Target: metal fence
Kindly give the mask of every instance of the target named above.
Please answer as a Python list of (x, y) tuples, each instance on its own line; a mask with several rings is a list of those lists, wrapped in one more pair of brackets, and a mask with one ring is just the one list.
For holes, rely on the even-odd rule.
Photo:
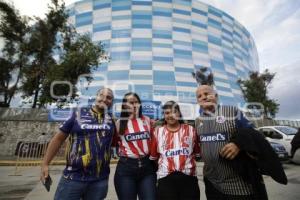
[(300, 121), (285, 120), (281, 120), (265, 119), (262, 119), (258, 120), (251, 120), (253, 124), (257, 127), (268, 126), (273, 126), (280, 125), (289, 126), (297, 128), (300, 128)]
[[(46, 152), (48, 146), (48, 142), (42, 143), (34, 141), (18, 141), (17, 144), (15, 152), (16, 159), (15, 164), (14, 174), (12, 175), (18, 176), (22, 175), (21, 172), (24, 168), (25, 167), (37, 166), (41, 165), (44, 156)], [(60, 148), (58, 152), (50, 164), (51, 165), (60, 164), (64, 164), (65, 162), (65, 150), (67, 141)]]
[(277, 124), (278, 125), (282, 125), (291, 126), (296, 128), (300, 128), (300, 121), (296, 121), (286, 120), (275, 120)]

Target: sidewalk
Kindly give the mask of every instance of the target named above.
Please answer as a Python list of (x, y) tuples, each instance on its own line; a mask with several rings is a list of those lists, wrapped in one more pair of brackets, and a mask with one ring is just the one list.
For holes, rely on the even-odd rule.
[[(61, 171), (62, 171), (64, 167), (60, 166), (62, 167), (55, 166), (55, 173), (51, 172), (51, 176), (53, 181), (53, 183), (49, 192), (48, 193), (40, 181), (36, 186), (25, 198), (25, 200), (42, 200), (40, 199), (47, 200), (53, 200), (54, 196), (59, 180), (61, 176)], [(106, 199), (109, 200), (117, 200), (117, 197), (114, 189), (113, 180), (113, 175), (115, 171), (116, 164), (112, 164), (111, 167), (111, 172), (109, 180), (109, 189), (108, 194)], [(56, 171), (59, 171), (59, 173), (56, 173)]]
[[(0, 200), (5, 200), (10, 199), (19, 200), (23, 199), (30, 200), (52, 200), (54, 196), (58, 182), (61, 176), (64, 165), (54, 165), (56, 166), (51, 166), (50, 171), (53, 182), (49, 193), (46, 190), (39, 180), (40, 170), (40, 166), (28, 167), (22, 167), (19, 176), (14, 176), (15, 167), (11, 166), (0, 166)], [(300, 199), (299, 187), (300, 181), (300, 166), (291, 164), (284, 164), (284, 168), (289, 181), (288, 185), (282, 185), (277, 183), (268, 176), (264, 176), (268, 194), (270, 199), (275, 200), (280, 200), (284, 199), (289, 200), (293, 200)], [(106, 199), (111, 200), (118, 200), (114, 188), (113, 179), (116, 167), (116, 164), (111, 164), (111, 173), (109, 179), (109, 189), (108, 194)], [(201, 200), (206, 200), (205, 191), (202, 174), (203, 165), (202, 161), (197, 164), (197, 170), (200, 174), (198, 177), (201, 195)]]
[[(55, 167), (51, 169), (51, 175), (53, 182), (53, 183), (51, 187), (50, 192), (47, 192), (43, 185), (39, 182), (35, 188), (26, 196), (25, 200), (40, 200), (42, 196), (43, 198), (41, 199), (46, 200), (52, 200), (54, 196), (55, 191), (60, 177), (61, 177), (61, 172), (64, 168), (61, 166), (53, 166)], [(109, 187), (108, 194), (106, 199), (109, 200), (117, 200), (116, 192), (115, 191), (113, 181), (113, 177), (115, 172), (116, 166), (116, 164), (111, 164), (110, 167), (111, 167), (111, 171), (109, 179)], [(203, 179), (202, 176), (198, 176), (201, 194), (201, 199), (205, 199)], [(201, 163), (197, 163), (197, 167), (202, 169), (203, 165), (202, 161)]]
[[(63, 165), (56, 165), (50, 167), (50, 172), (53, 182), (49, 193), (47, 191), (39, 180), (40, 168), (39, 166), (29, 167), (23, 167), (20, 172), (20, 176), (13, 176), (15, 167), (10, 166), (4, 166), (0, 167), (0, 174), (2, 179), (0, 179), (0, 200), (9, 199), (14, 199), (37, 200), (53, 200), (56, 189), (64, 167)], [(108, 194), (106, 200), (117, 200), (116, 192), (114, 188), (113, 179), (116, 167), (116, 164), (110, 164), (111, 170), (109, 181), (109, 187)], [(205, 199), (204, 195), (204, 191), (203, 178), (198, 176), (201, 194), (201, 199)], [(198, 163), (198, 168), (202, 168), (204, 163)], [(116, 163), (116, 161), (113, 162)]]

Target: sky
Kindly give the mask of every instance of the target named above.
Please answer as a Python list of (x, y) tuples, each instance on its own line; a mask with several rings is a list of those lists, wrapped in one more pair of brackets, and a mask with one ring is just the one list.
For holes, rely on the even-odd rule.
[[(243, 25), (250, 33), (254, 39), (258, 53), (260, 65), (260, 71), (262, 72), (266, 69), (276, 73), (275, 77), (269, 89), (269, 97), (276, 100), (281, 106), (276, 118), (281, 119), (296, 119), (300, 120), (300, 35), (300, 0), (200, 0), (203, 2), (211, 5), (224, 11), (233, 17)], [(43, 17), (47, 9), (47, 4), (51, 0), (10, 0), (20, 12), (23, 15)], [(74, 2), (77, 0), (65, 0), (66, 5)]]

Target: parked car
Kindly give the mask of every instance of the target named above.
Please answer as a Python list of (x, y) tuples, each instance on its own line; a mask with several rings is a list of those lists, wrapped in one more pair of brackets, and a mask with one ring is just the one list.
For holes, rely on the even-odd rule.
[(285, 161), (289, 159), (289, 157), (288, 153), (283, 145), (279, 143), (271, 142), (270, 143), (270, 144), (275, 152), (278, 156), (279, 160), (284, 161)]
[(258, 130), (265, 136), (268, 141), (278, 143), (283, 145), (288, 153), (289, 156), (291, 156), (291, 141), (296, 133), (297, 133), (297, 129), (287, 126), (265, 126), (263, 127), (259, 127)]

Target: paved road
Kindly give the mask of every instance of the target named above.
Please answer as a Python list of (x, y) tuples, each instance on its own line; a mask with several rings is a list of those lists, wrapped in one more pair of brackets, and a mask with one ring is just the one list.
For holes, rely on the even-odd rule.
[[(39, 181), (39, 167), (24, 168), (21, 172), (22, 176), (13, 176), (14, 167), (0, 167), (0, 199), (12, 199), (16, 200), (20, 199), (33, 200), (41, 200), (39, 199), (49, 200), (53, 199), (53, 196), (63, 168), (63, 166), (54, 166), (51, 168), (51, 172), (53, 183), (50, 193), (46, 192), (43, 186)], [(270, 200), (300, 200), (300, 193), (299, 189), (300, 181), (300, 167), (292, 164), (284, 164), (284, 168), (289, 180), (289, 184), (285, 186), (286, 185), (281, 185), (272, 180), (270, 177), (264, 177), (269, 197)], [(109, 185), (109, 190), (107, 198), (109, 200), (116, 200), (117, 198), (114, 190), (113, 181), (113, 174), (114, 174), (116, 165), (112, 163), (111, 168), (111, 173)], [(204, 187), (203, 182), (203, 178), (200, 174), (199, 178), (199, 182), (201, 193), (201, 199), (205, 200)], [(198, 163), (198, 171), (201, 172), (202, 170), (203, 163)]]

